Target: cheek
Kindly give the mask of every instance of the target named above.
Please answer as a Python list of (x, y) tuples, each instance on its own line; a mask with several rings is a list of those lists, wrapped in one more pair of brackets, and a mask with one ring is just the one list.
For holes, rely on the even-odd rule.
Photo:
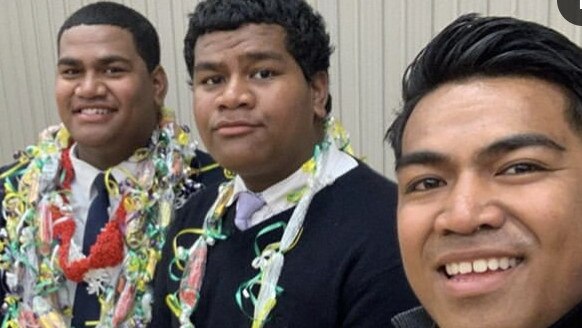
[(399, 206), (397, 218), (398, 218), (397, 224), (398, 236), (404, 258), (403, 259), (407, 265), (414, 266), (419, 265), (423, 255), (423, 246), (427, 240), (433, 226), (430, 212), (420, 207), (407, 205), (409, 206)]
[(530, 189), (529, 191), (517, 192), (512, 195), (507, 195), (506, 204), (513, 204), (511, 211), (524, 227), (528, 231), (533, 234), (536, 240), (540, 243), (542, 247), (558, 252), (562, 251), (565, 243), (573, 238), (577, 240), (578, 236), (582, 235), (582, 202), (577, 195), (582, 195), (582, 190), (576, 191), (569, 186), (561, 184), (554, 185), (546, 185), (542, 188)]
[(138, 109), (138, 112), (143, 109), (140, 107), (146, 106), (150, 107), (153, 106), (153, 96), (144, 97), (143, 94), (153, 95), (153, 89), (149, 85), (143, 84), (137, 84), (133, 83), (118, 83), (110, 85), (110, 89), (115, 95), (118, 101), (122, 102), (125, 106)]
[[(201, 92), (193, 91), (192, 108), (194, 117), (197, 122), (199, 121), (207, 121), (211, 111), (212, 111), (211, 103), (212, 101), (210, 97), (206, 94)], [(206, 123), (202, 122), (200, 123)]]
[[(572, 260), (571, 256), (578, 256), (575, 254), (582, 254), (582, 244), (579, 237), (582, 236), (582, 216), (580, 204), (571, 203), (567, 204), (556, 202), (551, 208), (543, 207), (539, 204), (528, 209), (532, 219), (525, 223), (539, 241), (542, 249), (546, 249), (556, 256), (556, 262), (560, 257), (568, 262)], [(563, 256), (570, 253), (567, 259)]]
[(57, 83), (55, 86), (55, 98), (57, 106), (58, 113), (62, 121), (66, 121), (66, 118), (70, 112), (70, 103), (73, 92), (72, 92), (70, 87), (61, 83)]
[(74, 91), (74, 89), (72, 85), (68, 83), (61, 81), (57, 81), (55, 84), (55, 96), (57, 103), (64, 103), (73, 95)]
[(275, 107), (276, 110), (272, 110), (265, 115), (265, 120), (271, 121), (270, 125), (277, 127), (273, 129), (273, 133), (286, 134), (288, 139), (307, 138), (312, 138), (314, 131), (314, 113), (310, 102), (297, 102), (295, 103), (288, 103), (288, 107)]
[(210, 120), (211, 112), (204, 109), (203, 103), (197, 101), (197, 105), (194, 106), (193, 115), (194, 113), (194, 123), (197, 129), (197, 131), (202, 141), (207, 148), (212, 148), (211, 139), (211, 133)]

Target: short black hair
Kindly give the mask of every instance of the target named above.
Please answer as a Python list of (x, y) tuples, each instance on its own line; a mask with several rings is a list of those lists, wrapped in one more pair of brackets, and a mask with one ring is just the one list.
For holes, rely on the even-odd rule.
[(407, 68), (402, 81), (403, 107), (390, 127), (386, 135), (394, 150), (396, 161), (402, 156), (402, 138), (407, 121), (418, 102), (429, 93), (445, 83), (481, 77), (516, 76), (539, 78), (562, 87), (569, 99), (571, 104), (565, 112), (566, 118), (575, 131), (582, 131), (582, 49), (560, 33), (539, 24), (508, 17), (481, 17), (473, 13), (459, 17), (436, 36), (430, 42), (417, 56)]
[[(313, 10), (311, 6), (303, 0), (207, 0), (199, 3), (193, 13), (189, 15), (189, 26), (184, 42), (184, 55), (189, 74), (193, 78), (194, 49), (198, 38), (202, 35), (216, 31), (228, 31), (235, 30), (246, 24), (274, 24), (282, 26), (286, 33), (286, 43), (287, 49), (301, 68), (306, 79), (310, 81), (315, 74), (322, 71), (327, 73), (330, 65), (330, 58), (333, 48), (330, 44), (330, 38), (326, 30), (324, 21), (321, 15)], [(329, 113), (331, 107), (331, 99), (327, 100), (326, 109)]]
[(131, 34), (138, 53), (145, 63), (150, 73), (160, 64), (160, 46), (158, 34), (149, 20), (138, 12), (128, 7), (117, 3), (104, 1), (87, 5), (79, 9), (66, 19), (58, 32), (57, 43), (60, 52), (60, 41), (63, 33), (70, 28), (81, 25), (110, 25), (119, 27), (128, 30)]

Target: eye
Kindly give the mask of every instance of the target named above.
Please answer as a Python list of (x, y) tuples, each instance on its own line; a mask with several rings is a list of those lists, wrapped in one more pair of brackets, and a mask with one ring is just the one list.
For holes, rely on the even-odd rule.
[(444, 180), (434, 177), (427, 177), (412, 181), (411, 183), (407, 185), (406, 189), (406, 193), (419, 192), (427, 191), (445, 186), (447, 184)]
[(121, 67), (113, 66), (112, 66), (104, 69), (104, 73), (107, 75), (112, 76), (116, 76), (120, 75), (125, 72), (126, 72), (126, 69)]
[(200, 84), (209, 86), (216, 85), (222, 82), (223, 80), (224, 79), (220, 76), (208, 76), (210, 77), (206, 77), (200, 80)]
[(537, 172), (543, 171), (547, 171), (547, 168), (535, 163), (522, 162), (516, 163), (510, 165), (506, 167), (500, 171), (499, 175), (519, 175)]
[(254, 73), (251, 77), (257, 79), (267, 79), (271, 78), (275, 76), (275, 74), (272, 70), (266, 69), (261, 69)]
[(78, 76), (81, 72), (81, 70), (76, 68), (68, 67), (67, 68), (63, 68), (59, 70), (59, 73), (62, 77), (67, 78), (72, 78)]

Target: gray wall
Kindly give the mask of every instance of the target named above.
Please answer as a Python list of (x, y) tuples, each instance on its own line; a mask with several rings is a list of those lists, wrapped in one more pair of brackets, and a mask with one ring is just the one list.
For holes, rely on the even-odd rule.
[[(582, 45), (582, 27), (577, 27), (562, 19), (555, 0), (309, 0), (326, 19), (336, 50), (332, 58), (331, 77), (331, 92), (334, 97), (334, 114), (343, 122), (350, 134), (356, 150), (371, 166), (390, 177), (394, 176), (391, 149), (383, 142), (383, 135), (400, 103), (400, 78), (407, 64), (431, 37), (461, 13), (478, 12), (485, 14), (516, 16), (556, 28), (578, 43)], [(9, 162), (14, 151), (34, 142), (37, 134), (44, 127), (58, 122), (53, 93), (56, 58), (56, 34), (60, 25), (68, 15), (81, 6), (94, 1), (72, 0), (0, 0), (0, 126), (0, 163)], [(177, 111), (181, 122), (192, 122), (191, 95), (186, 83), (188, 79), (182, 57), (182, 40), (186, 30), (187, 16), (198, 1), (188, 0), (126, 0), (118, 1), (134, 8), (150, 18), (159, 31), (162, 45), (162, 61), (171, 81), (166, 104)]]

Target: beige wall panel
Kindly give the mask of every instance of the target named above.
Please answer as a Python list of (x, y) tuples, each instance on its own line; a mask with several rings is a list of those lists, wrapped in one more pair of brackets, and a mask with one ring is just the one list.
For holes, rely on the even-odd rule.
[(359, 40), (359, 0), (351, 0), (349, 1), (339, 1), (338, 18), (340, 25), (338, 32), (335, 55), (338, 59), (339, 71), (337, 83), (339, 87), (339, 94), (333, 95), (333, 110), (336, 114), (344, 123), (350, 134), (354, 147), (359, 151), (362, 147), (362, 141), (360, 123), (361, 119), (359, 103), (360, 103), (361, 91), (359, 88), (360, 78), (360, 71), (358, 63), (360, 63)]
[(471, 12), (483, 13), (487, 13), (488, 7), (488, 1), (482, 0), (458, 0), (458, 9), (457, 14)]
[(489, 0), (489, 7), (488, 14), (492, 15), (516, 16), (517, 12), (517, 0)]
[[(383, 80), (384, 96), (384, 125), (383, 134), (393, 119), (393, 114), (400, 108), (401, 88), (400, 77), (408, 63), (407, 57), (406, 36), (406, 8), (407, 10), (406, 0), (396, 0), (384, 6), (384, 32), (385, 36), (383, 49), (384, 53), (384, 76)], [(384, 172), (392, 172), (394, 158), (391, 149), (385, 144), (382, 148), (384, 156), (384, 165), (382, 168)]]
[(383, 69), (384, 62), (383, 45), (384, 41), (383, 18), (383, 0), (360, 0), (360, 37), (361, 41), (359, 49), (361, 61), (359, 66), (360, 76), (360, 83), (358, 87), (361, 91), (361, 100), (359, 104), (361, 114), (360, 117), (361, 137), (364, 141), (358, 151), (365, 157), (365, 161), (370, 165), (376, 168), (382, 168), (384, 163), (383, 141), (384, 119), (383, 100), (385, 87)]
[[(400, 106), (400, 83), (402, 74), (407, 65), (428, 40), (458, 15), (469, 12), (514, 16), (535, 21), (557, 29), (578, 43), (582, 44), (582, 27), (576, 27), (561, 18), (555, 0), (307, 0), (325, 17), (335, 51), (331, 59), (330, 82), (334, 115), (342, 120), (351, 135), (356, 150), (371, 166), (389, 176), (393, 176), (393, 162), (392, 151), (383, 141), (384, 133)], [(9, 162), (14, 151), (34, 142), (37, 134), (44, 127), (58, 122), (54, 97), (54, 79), (56, 59), (56, 32), (68, 14), (82, 6), (95, 0), (0, 0), (0, 27), (5, 32), (0, 34), (0, 163)], [(166, 69), (170, 85), (166, 104), (176, 110), (181, 121), (193, 125), (191, 92), (187, 83), (189, 79), (182, 54), (183, 38), (187, 29), (187, 16), (199, 1), (193, 0), (115, 0), (132, 7), (149, 17), (160, 33), (162, 49), (162, 63)]]
[[(12, 109), (10, 101), (12, 101), (13, 97), (8, 97), (7, 90), (8, 86), (15, 83), (10, 77), (10, 59), (8, 53), (9, 38), (10, 34), (7, 32), (3, 33), (0, 33), (0, 157), (1, 163), (9, 159), (14, 144), (13, 137), (17, 138), (10, 129), (12, 121), (12, 115), (16, 114), (16, 109)], [(10, 31), (9, 26), (9, 22), (5, 19), (0, 19), (0, 29), (3, 31)], [(3, 10), (8, 11), (7, 6)]]
[(549, 13), (550, 7), (556, 6), (557, 8), (556, 1), (541, 0), (519, 0), (517, 5), (518, 13), (518, 17), (529, 20), (535, 21), (539, 23), (544, 25), (548, 25)]
[(339, 32), (341, 28), (339, 17), (339, 6), (337, 1), (329, 1), (321, 0), (316, 3), (312, 2), (316, 7), (323, 17), (326, 17), (326, 26), (330, 34), (331, 42), (335, 49), (334, 53), (331, 58), (329, 74), (330, 78), (330, 94), (334, 95), (332, 112), (336, 118), (341, 119), (342, 111), (341, 102), (337, 100), (340, 93), (340, 82), (339, 58), (337, 46), (339, 43)]
[[(434, 35), (458, 16), (459, 9), (459, 5), (458, 1), (440, 1), (432, 1), (433, 6), (432, 9), (432, 34)], [(501, 1), (507, 1), (503, 0)]]

